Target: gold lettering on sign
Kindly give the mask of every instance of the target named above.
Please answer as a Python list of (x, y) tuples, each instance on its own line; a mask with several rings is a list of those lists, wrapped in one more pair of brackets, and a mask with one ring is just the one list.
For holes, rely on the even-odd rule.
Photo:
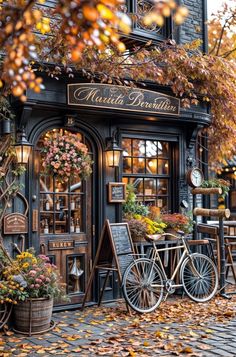
[(3, 221), (3, 233), (6, 234), (14, 234), (27, 233), (28, 231), (27, 217), (25, 215), (18, 213), (12, 213), (4, 216)]
[(180, 101), (179, 99), (165, 94), (143, 89), (104, 84), (88, 84), (90, 83), (83, 84), (80, 83), (76, 84), (68, 84), (68, 105), (74, 105), (92, 107), (97, 107), (123, 110), (155, 113), (175, 115), (179, 115)]
[(144, 108), (153, 109), (157, 110), (160, 109), (168, 111), (173, 111), (174, 113), (177, 109), (176, 106), (171, 105), (171, 101), (167, 98), (163, 97), (158, 97), (154, 99), (154, 102), (142, 101), (144, 100), (144, 96), (142, 93), (133, 91), (135, 92), (130, 92), (129, 99), (132, 101), (126, 105), (133, 106)]
[(48, 244), (49, 250), (64, 249), (73, 249), (74, 247), (74, 241), (49, 241)]
[(78, 101), (90, 101), (93, 103), (115, 104), (123, 105), (124, 103), (123, 98), (125, 97), (121, 94), (117, 95), (111, 93), (109, 97), (105, 97), (100, 95), (100, 90), (98, 89), (92, 89), (88, 87), (82, 87), (74, 91), (74, 98)]

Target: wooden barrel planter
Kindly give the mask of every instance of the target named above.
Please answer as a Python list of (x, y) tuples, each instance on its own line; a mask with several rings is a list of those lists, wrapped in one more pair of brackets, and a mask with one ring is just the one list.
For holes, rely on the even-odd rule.
[(33, 299), (28, 299), (24, 302), (20, 302), (14, 306), (13, 312), (14, 320), (14, 331), (19, 333), (31, 335), (46, 332), (51, 329), (51, 322), (53, 303), (53, 299), (43, 298), (31, 298)]

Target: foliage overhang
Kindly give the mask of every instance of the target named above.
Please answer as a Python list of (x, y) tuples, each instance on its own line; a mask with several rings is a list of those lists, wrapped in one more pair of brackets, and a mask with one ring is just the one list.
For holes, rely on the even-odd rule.
[[(181, 98), (183, 107), (188, 107), (192, 104), (198, 104), (199, 99), (210, 103), (212, 111), (212, 125), (208, 128), (209, 142), (209, 158), (215, 168), (221, 165), (236, 152), (234, 141), (236, 130), (235, 112), (236, 102), (236, 72), (235, 63), (219, 56), (203, 54), (199, 49), (200, 41), (178, 46), (172, 40), (155, 47), (151, 42), (141, 47), (134, 47), (126, 52), (115, 32), (113, 38), (110, 32), (112, 27), (125, 32), (129, 32), (127, 19), (111, 15), (110, 1), (100, 0), (91, 1), (97, 12), (93, 12), (94, 18), (90, 18), (92, 12), (86, 11), (83, 7), (87, 1), (81, 1), (81, 6), (76, 6), (72, 12), (70, 6), (76, 2), (59, 1), (56, 10), (48, 9), (42, 13), (37, 7), (33, 8), (35, 1), (22, 2), (25, 6), (12, 8), (8, 5), (1, 9), (0, 16), (3, 21), (0, 30), (0, 44), (6, 51), (6, 58), (2, 63), (2, 90), (5, 94), (9, 89), (22, 100), (26, 100), (24, 92), (27, 87), (39, 93), (42, 87), (42, 79), (36, 76), (33, 66), (36, 60), (40, 71), (45, 71), (52, 77), (57, 78), (62, 72), (61, 67), (72, 78), (74, 70), (82, 70), (83, 74), (91, 81), (98, 80), (102, 82), (127, 85), (135, 85), (148, 80), (160, 85), (170, 86), (174, 94)], [(104, 37), (105, 33), (102, 28), (96, 29), (98, 18), (104, 22), (107, 33), (108, 40)], [(74, 16), (81, 13), (82, 8), (81, 28), (74, 26)], [(119, 1), (113, 0), (112, 6), (117, 16), (117, 5)], [(92, 36), (99, 29), (99, 41), (95, 41)], [(47, 19), (57, 18), (59, 15), (63, 21), (53, 21), (49, 23)], [(40, 36), (32, 32), (36, 25), (37, 30), (41, 32)], [(52, 70), (46, 63), (57, 63)], [(8, 11), (10, 20), (19, 20), (6, 22), (6, 15)], [(54, 35), (49, 36), (42, 38), (47, 33)], [(72, 53), (77, 48), (77, 55)], [(16, 4), (20, 6), (18, 0)]]

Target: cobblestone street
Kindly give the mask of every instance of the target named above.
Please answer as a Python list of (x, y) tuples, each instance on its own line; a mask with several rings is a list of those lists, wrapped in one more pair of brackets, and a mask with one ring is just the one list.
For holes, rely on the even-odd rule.
[(126, 306), (122, 303), (102, 306), (101, 308), (95, 307), (89, 307), (82, 311), (78, 310), (54, 313), (53, 318), (57, 326), (51, 331), (43, 335), (35, 335), (31, 337), (26, 337), (8, 332), (8, 336), (0, 336), (0, 356), (48, 356), (52, 355), (65, 356), (95, 356), (99, 355), (108, 356), (171, 356), (175, 355), (184, 356), (236, 356), (236, 322), (234, 306), (235, 298), (233, 297), (230, 301), (219, 298), (210, 303), (204, 304), (196, 304), (186, 299), (170, 299), (166, 302), (161, 304), (160, 308), (151, 314), (144, 315), (130, 314), (126, 312)]

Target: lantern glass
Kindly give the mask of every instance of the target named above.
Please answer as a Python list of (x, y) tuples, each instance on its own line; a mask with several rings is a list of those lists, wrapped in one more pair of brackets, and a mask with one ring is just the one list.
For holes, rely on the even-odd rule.
[(119, 166), (120, 158), (121, 151), (119, 150), (108, 150), (107, 152), (106, 150), (107, 163), (109, 167), (115, 167)]
[(16, 145), (15, 148), (17, 160), (18, 164), (27, 164), (28, 162), (29, 157), (31, 150), (31, 146), (23, 145)]
[(19, 139), (15, 145), (14, 144), (16, 155), (18, 165), (19, 164), (27, 165), (29, 157), (31, 151), (32, 145), (27, 141), (26, 136), (24, 129), (23, 129)]

